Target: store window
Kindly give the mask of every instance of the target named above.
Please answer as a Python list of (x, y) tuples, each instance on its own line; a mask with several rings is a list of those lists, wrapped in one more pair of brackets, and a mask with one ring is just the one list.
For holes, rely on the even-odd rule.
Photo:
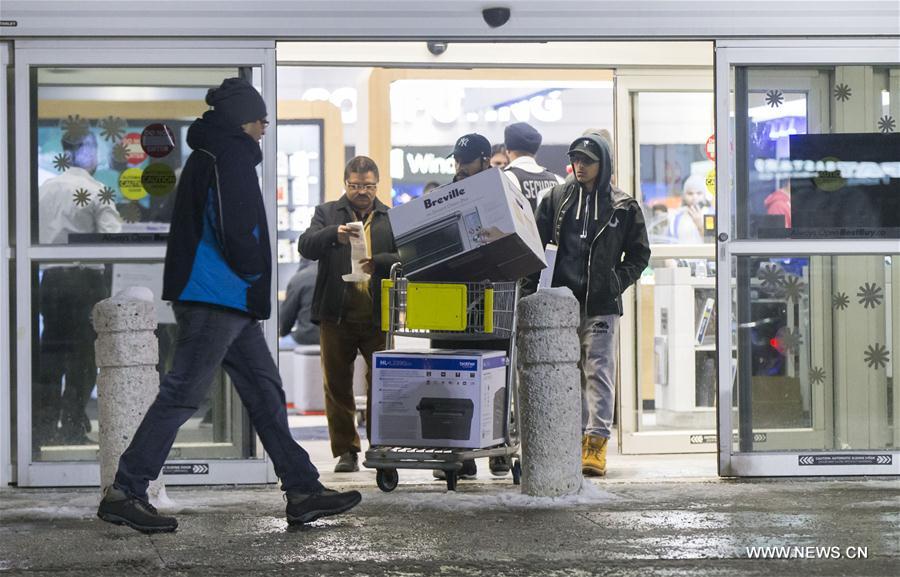
[(163, 242), (172, 216), (177, 178), (191, 150), (187, 145), (187, 131), (192, 121), (208, 109), (204, 99), (208, 88), (220, 84), (223, 78), (239, 76), (239, 69), (67, 68), (38, 68), (34, 77), (37, 113), (32, 201), (32, 241), (42, 244), (71, 244), (109, 242)]
[[(392, 202), (396, 205), (421, 195), (428, 184), (442, 185), (452, 181), (455, 173), (453, 159), (448, 157), (457, 139), (464, 134), (475, 133), (483, 135), (494, 145), (503, 144), (505, 127), (516, 122), (527, 122), (542, 134), (542, 143), (536, 155), (537, 164), (564, 178), (570, 170), (566, 153), (571, 142), (590, 129), (613, 131), (613, 84), (607, 80), (541, 80), (541, 73), (526, 74), (535, 80), (504, 79), (495, 71), (469, 71), (464, 78), (408, 78), (392, 80), (390, 84)], [(542, 76), (552, 79), (554, 71), (547, 71)]]
[(714, 110), (713, 93), (657, 92), (641, 92), (634, 95), (635, 129), (639, 143), (640, 197), (651, 244), (693, 244), (714, 243), (715, 233)]

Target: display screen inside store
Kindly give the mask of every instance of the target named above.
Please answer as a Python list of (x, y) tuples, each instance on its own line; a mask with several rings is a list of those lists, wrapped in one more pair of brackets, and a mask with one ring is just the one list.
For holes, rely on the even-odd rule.
[(789, 211), (782, 214), (757, 215), (753, 224), (762, 238), (900, 238), (900, 134), (890, 133), (880, 134), (866, 133), (862, 134), (793, 134), (789, 140), (789, 156), (785, 158), (756, 158), (752, 168), (761, 181), (772, 180), (784, 183), (780, 189), (788, 200)]

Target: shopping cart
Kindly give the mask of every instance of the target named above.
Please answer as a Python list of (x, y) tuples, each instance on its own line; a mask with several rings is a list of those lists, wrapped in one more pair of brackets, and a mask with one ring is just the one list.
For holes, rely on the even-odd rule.
[(464, 461), (478, 458), (503, 457), (510, 463), (513, 483), (519, 485), (521, 476), (521, 465), (519, 460), (518, 399), (515, 364), (516, 309), (520, 290), (517, 282), (413, 282), (403, 277), (401, 265), (397, 263), (391, 269), (390, 278), (382, 281), (382, 328), (387, 332), (386, 346), (393, 349), (395, 336), (427, 338), (438, 343), (442, 340), (471, 341), (501, 339), (508, 340), (505, 405), (504, 441), (501, 445), (482, 449), (466, 449), (434, 447), (371, 446), (365, 454), (364, 466), (376, 469), (376, 484), (382, 491), (391, 492), (397, 487), (399, 480), (398, 469), (444, 470), (448, 490), (455, 490)]

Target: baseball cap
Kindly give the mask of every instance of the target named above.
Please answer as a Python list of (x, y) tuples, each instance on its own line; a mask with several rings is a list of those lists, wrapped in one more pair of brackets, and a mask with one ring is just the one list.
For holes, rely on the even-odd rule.
[(482, 135), (476, 133), (472, 133), (461, 136), (456, 142), (453, 151), (448, 157), (458, 157), (459, 161), (463, 163), (468, 163), (480, 158), (491, 158), (491, 146), (488, 140)]
[(582, 137), (574, 141), (570, 146), (567, 154), (570, 156), (575, 153), (581, 153), (595, 161), (599, 161), (602, 154), (599, 146), (596, 142), (589, 138)]

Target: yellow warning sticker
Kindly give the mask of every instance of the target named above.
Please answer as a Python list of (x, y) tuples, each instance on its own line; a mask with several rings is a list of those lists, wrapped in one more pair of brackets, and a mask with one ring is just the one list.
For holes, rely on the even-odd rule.
[(122, 194), (127, 200), (139, 200), (147, 196), (147, 192), (142, 183), (143, 170), (139, 168), (129, 168), (121, 173), (119, 179), (119, 187)]

